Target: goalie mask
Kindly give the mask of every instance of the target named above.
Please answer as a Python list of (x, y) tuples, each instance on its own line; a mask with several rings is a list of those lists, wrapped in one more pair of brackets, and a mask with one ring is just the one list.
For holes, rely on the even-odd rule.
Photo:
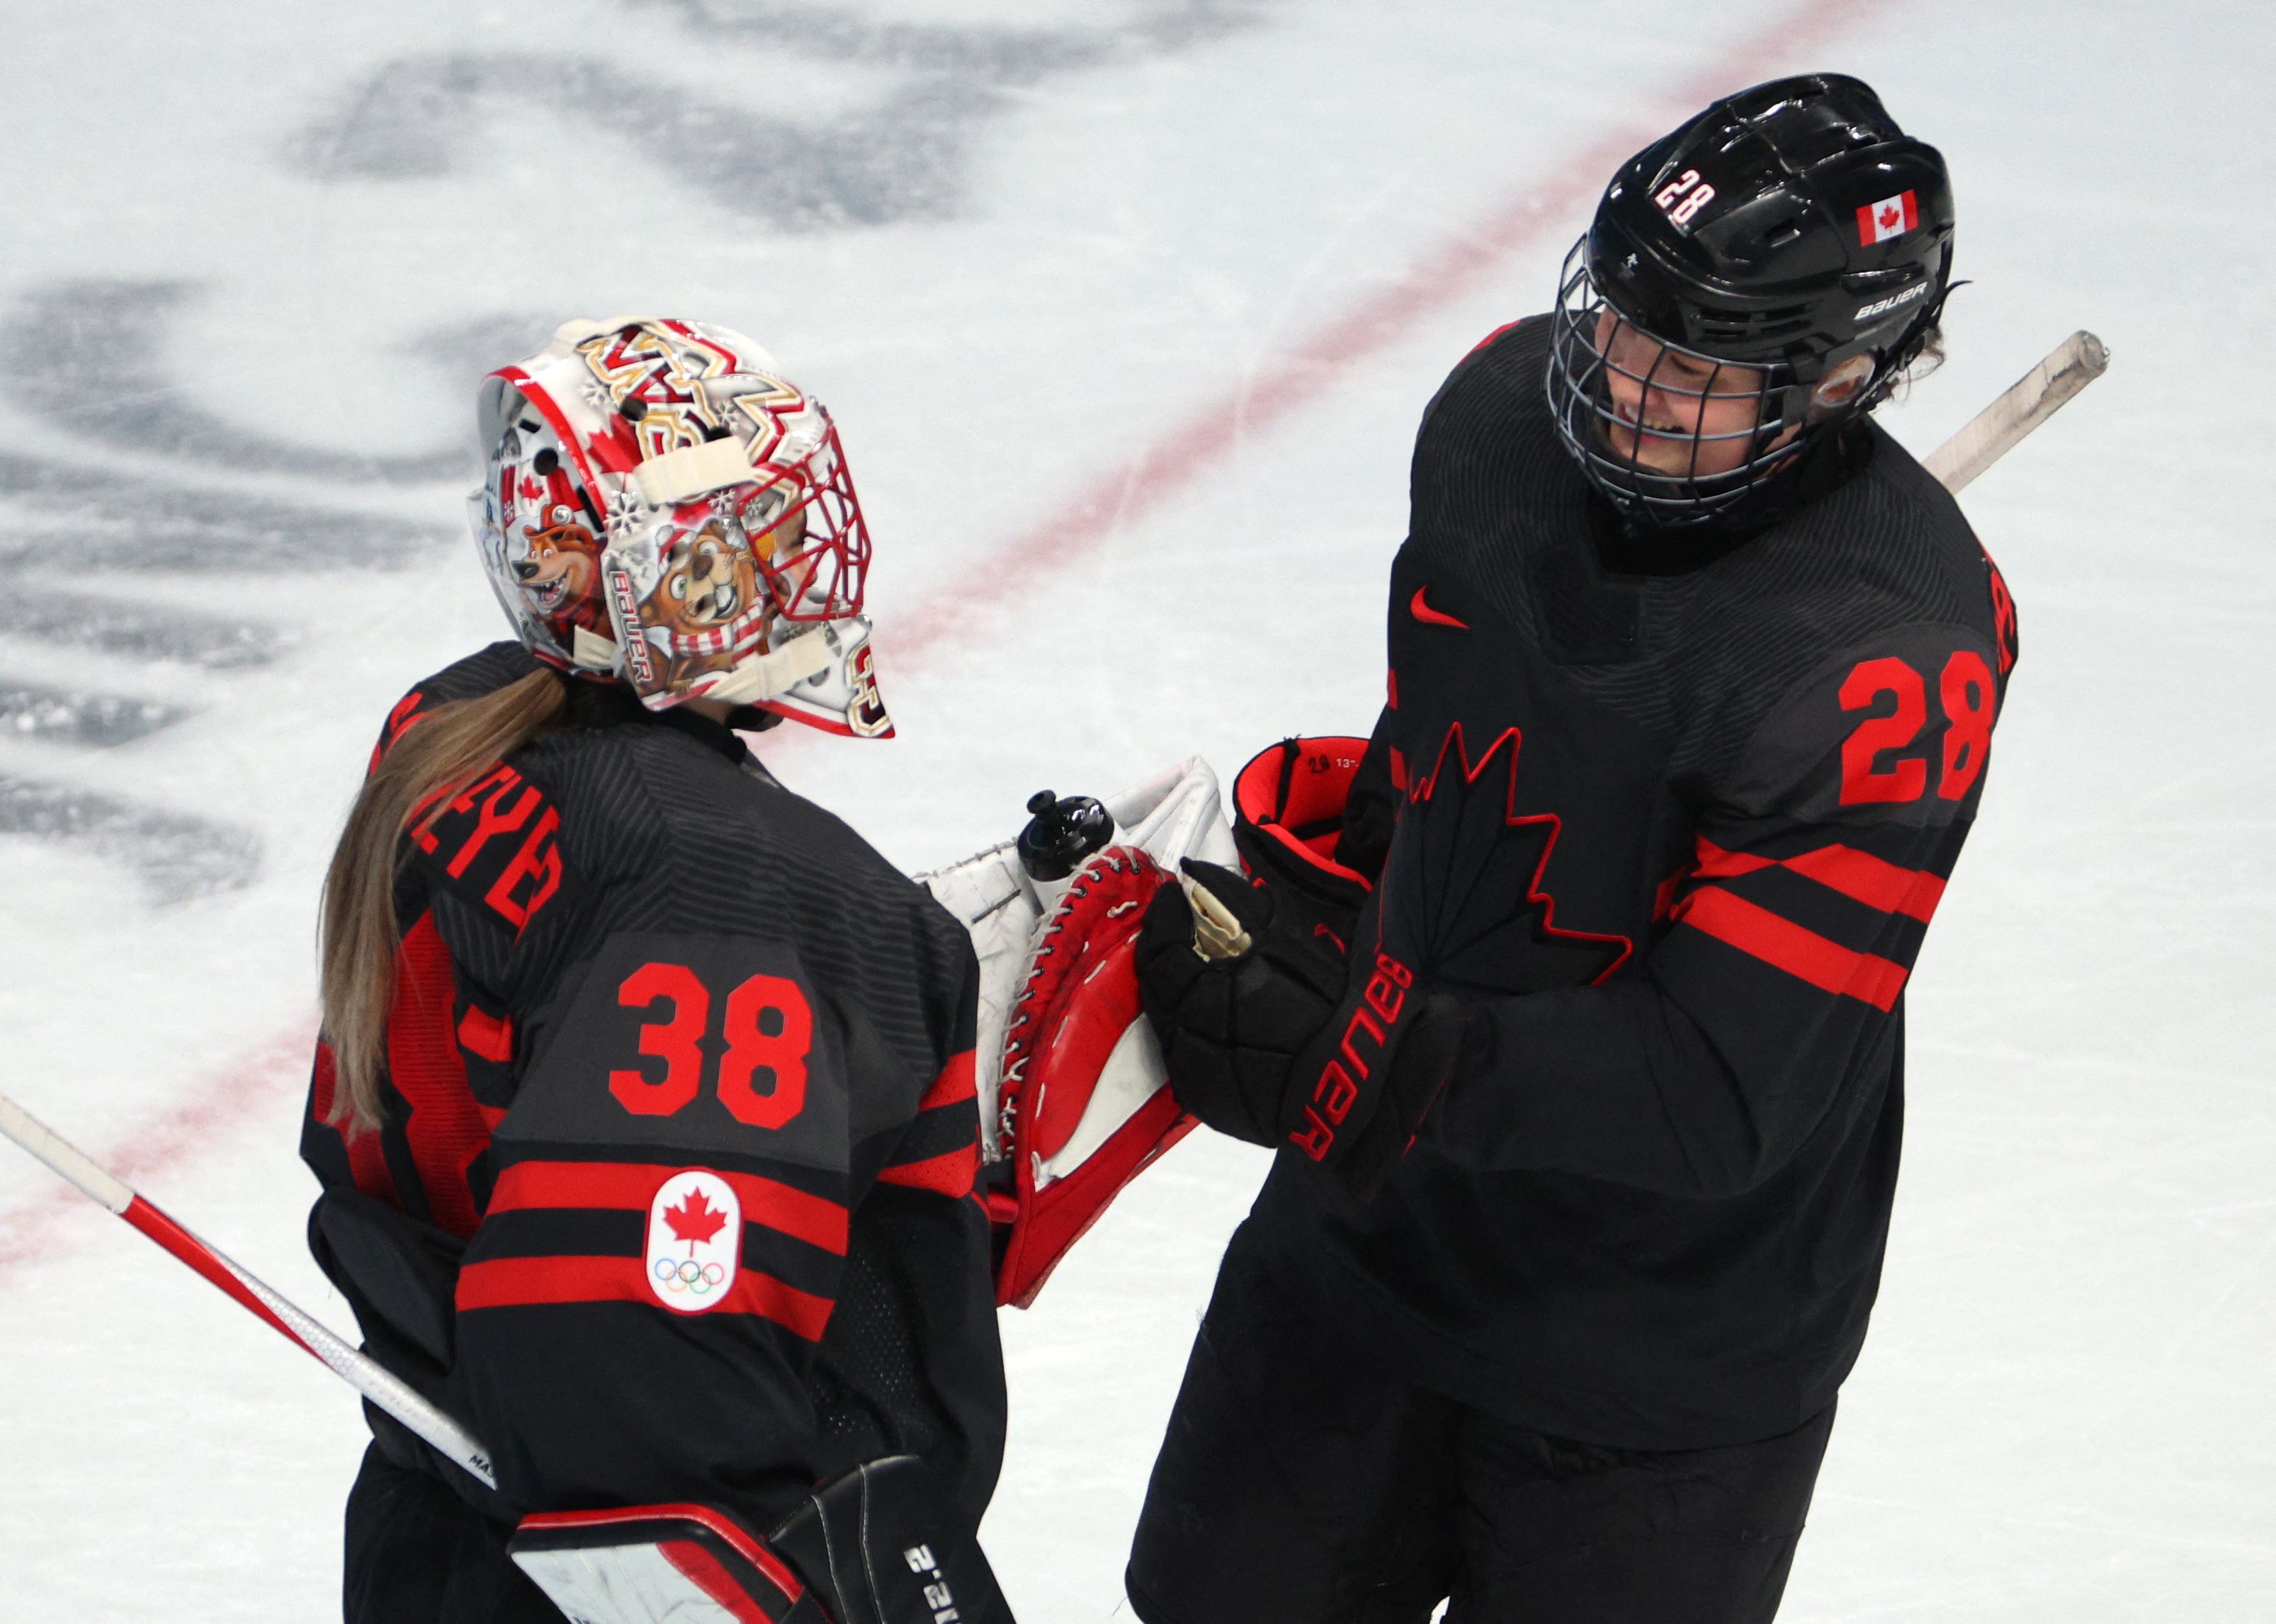
[(837, 733), (874, 739), (893, 732), (875, 681), (862, 601), (869, 542), (835, 427), (823, 406), (780, 376), (767, 353), (737, 332), (702, 323), (628, 318), (564, 323), (546, 351), (489, 375), (479, 398), (479, 428), (488, 459), (485, 483), (469, 500), (474, 529), (485, 570), (521, 641), (538, 658), (565, 670), (625, 681), (652, 710), (700, 697), (757, 707)]

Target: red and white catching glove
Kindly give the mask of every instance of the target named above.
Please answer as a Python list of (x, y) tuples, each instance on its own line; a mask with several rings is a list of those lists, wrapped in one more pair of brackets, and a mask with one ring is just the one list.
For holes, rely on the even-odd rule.
[(997, 1165), (987, 1197), (999, 1233), (998, 1302), (1029, 1305), (1054, 1265), (1127, 1182), (1193, 1126), (1168, 1092), (1159, 1050), (1139, 1007), (1134, 949), (1147, 903), (1187, 856), (1229, 865), (1238, 861), (1213, 771), (1195, 757), (1104, 802), (1115, 823), (1113, 840), (1062, 883), (1042, 884), (1028, 877), (1010, 841), (920, 879), (971, 931), (982, 975), (975, 1062), (986, 1159)]

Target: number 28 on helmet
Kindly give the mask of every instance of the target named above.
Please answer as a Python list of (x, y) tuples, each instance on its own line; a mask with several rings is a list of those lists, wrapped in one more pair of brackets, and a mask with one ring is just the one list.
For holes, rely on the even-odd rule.
[(783, 377), (770, 354), (738, 332), (707, 323), (645, 317), (565, 323), (547, 348), (484, 379), (477, 409), (487, 475), (468, 505), (480, 556), (495, 591), (522, 641), (536, 657), (564, 670), (625, 682), (653, 710), (699, 697), (756, 707), (837, 733), (874, 739), (893, 732), (872, 672), (869, 620), (861, 612), (870, 543), (834, 424), (823, 406)]

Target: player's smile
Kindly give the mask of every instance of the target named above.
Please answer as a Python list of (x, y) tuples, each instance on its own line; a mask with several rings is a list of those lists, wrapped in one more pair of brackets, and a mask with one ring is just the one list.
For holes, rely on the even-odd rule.
[(1655, 474), (1679, 478), (1709, 476), (1731, 472), (1748, 461), (1760, 410), (1764, 375), (1756, 368), (1719, 364), (1662, 344), (1605, 308), (1597, 318), (1596, 346), (1603, 360), (1603, 383), (1611, 414), (1599, 419), (1599, 433), (1616, 457)]

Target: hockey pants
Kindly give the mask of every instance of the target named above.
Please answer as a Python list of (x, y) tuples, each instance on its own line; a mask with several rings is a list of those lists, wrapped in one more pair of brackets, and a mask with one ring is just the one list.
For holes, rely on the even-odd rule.
[(1244, 1259), (1236, 1241), (1198, 1336), (1150, 1482), (1126, 1580), (1132, 1605), (1144, 1624), (1420, 1624), (1451, 1595), (1447, 1624), (1766, 1624), (1776, 1613), (1833, 1417), (1831, 1407), (1788, 1435), (1726, 1448), (1657, 1453), (1599, 1447), (1536, 1433), (1400, 1381), (1335, 1349), (1345, 1346)]

